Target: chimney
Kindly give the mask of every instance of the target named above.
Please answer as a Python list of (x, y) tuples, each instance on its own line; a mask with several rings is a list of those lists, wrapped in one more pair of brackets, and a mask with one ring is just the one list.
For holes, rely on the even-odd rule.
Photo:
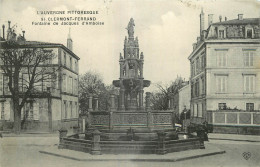
[(243, 20), (243, 14), (238, 14), (238, 20)]
[(73, 51), (73, 42), (71, 38), (70, 32), (70, 28), (69, 31), (69, 32), (67, 40), (67, 48), (72, 51)]
[(213, 22), (213, 14), (209, 14), (208, 17), (208, 26), (210, 26)]
[(23, 38), (25, 38), (24, 33), (25, 35), (25, 31), (23, 29), (22, 34), (23, 32)]
[(5, 39), (5, 25), (2, 25), (3, 31), (3, 39)]
[(219, 18), (219, 21), (222, 22), (222, 16), (220, 14)]
[(200, 34), (202, 37), (202, 32), (204, 29), (204, 14), (203, 9), (201, 9), (200, 20)]

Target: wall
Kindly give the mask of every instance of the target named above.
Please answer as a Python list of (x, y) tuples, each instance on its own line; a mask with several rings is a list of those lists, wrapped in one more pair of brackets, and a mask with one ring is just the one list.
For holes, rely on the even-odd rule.
[(246, 134), (250, 134), (259, 135), (260, 133), (260, 125), (259, 127), (260, 119), (260, 112), (248, 112), (237, 110), (225, 110), (223, 111), (208, 111), (207, 116), (207, 120), (209, 124), (213, 125), (213, 132), (220, 133), (229, 133)]
[(61, 100), (59, 99), (52, 99), (52, 119), (53, 121), (60, 120), (61, 120)]
[(171, 129), (173, 126), (173, 111), (168, 110), (170, 111), (155, 111), (149, 112), (145, 111), (141, 112), (134, 111), (114, 112), (92, 112), (88, 113), (87, 119), (89, 119), (89, 121), (92, 126), (104, 128), (118, 128), (116, 127), (123, 128), (128, 128), (133, 127), (140, 128), (149, 127), (155, 129), (163, 127), (167, 129), (167, 128)]

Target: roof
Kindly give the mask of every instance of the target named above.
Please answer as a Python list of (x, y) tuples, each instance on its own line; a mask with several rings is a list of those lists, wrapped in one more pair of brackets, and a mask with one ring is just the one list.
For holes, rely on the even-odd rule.
[(43, 42), (37, 41), (23, 41), (19, 42), (19, 47), (23, 48), (38, 47), (51, 48), (56, 47), (60, 47), (62, 48), (73, 56), (77, 59), (79, 60), (80, 58), (69, 49), (62, 44), (58, 43)]
[(180, 92), (187, 88), (191, 88), (191, 85), (189, 83), (179, 89), (179, 93)]
[(249, 24), (259, 24), (260, 26), (260, 18), (245, 18), (241, 20), (239, 20), (237, 19), (224, 21), (222, 22), (213, 23), (212, 25), (234, 25)]

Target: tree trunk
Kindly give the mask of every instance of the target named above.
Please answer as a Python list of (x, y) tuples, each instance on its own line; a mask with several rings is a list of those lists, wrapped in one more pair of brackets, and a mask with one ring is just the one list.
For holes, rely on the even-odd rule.
[(20, 134), (21, 128), (21, 109), (20, 105), (19, 88), (19, 70), (16, 69), (14, 73), (13, 83), (14, 85), (13, 90), (13, 94), (12, 98), (14, 107), (13, 110), (14, 108), (14, 129), (13, 129), (16, 134)]
[(13, 105), (14, 109), (13, 107), (14, 111), (14, 125), (13, 129), (16, 134), (20, 134), (21, 128), (21, 108), (19, 106), (19, 96), (14, 98), (13, 99), (13, 103), (14, 107)]

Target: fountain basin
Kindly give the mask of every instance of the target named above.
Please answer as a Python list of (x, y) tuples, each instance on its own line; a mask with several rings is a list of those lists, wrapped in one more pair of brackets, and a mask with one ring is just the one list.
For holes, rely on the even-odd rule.
[[(173, 131), (167, 131), (169, 132), (161, 131), (156, 131), (148, 132), (140, 133), (142, 132), (135, 133), (133, 138), (129, 137), (129, 134), (121, 132), (100, 132), (99, 135), (94, 134), (90, 130), (89, 132), (76, 134), (70, 136), (64, 137), (60, 140), (59, 148), (69, 149), (86, 152), (87, 153), (92, 153), (94, 147), (99, 149), (100, 154), (123, 154), (121, 153), (128, 154), (164, 154), (168, 153), (193, 149), (199, 149), (204, 147), (204, 142), (197, 137), (193, 137), (186, 139), (179, 139), (177, 132)], [(97, 150), (94, 150), (95, 154)]]

